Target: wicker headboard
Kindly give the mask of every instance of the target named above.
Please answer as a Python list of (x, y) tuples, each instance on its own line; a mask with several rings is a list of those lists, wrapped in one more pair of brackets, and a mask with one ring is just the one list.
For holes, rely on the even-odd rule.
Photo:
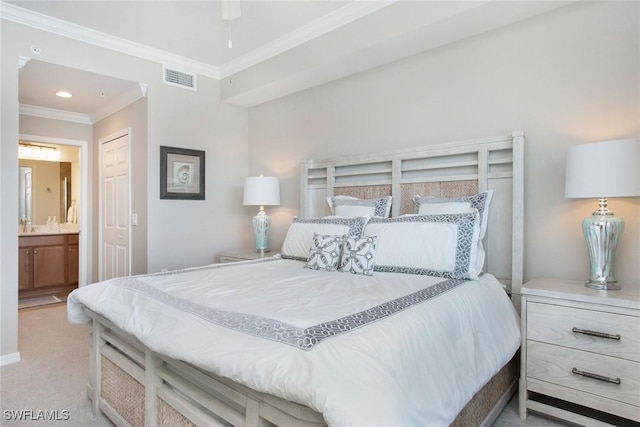
[(437, 144), (409, 149), (323, 160), (311, 160), (301, 163), (301, 217), (318, 217), (331, 214), (325, 197), (336, 195), (348, 195), (360, 198), (370, 198), (386, 195), (393, 195), (392, 216), (416, 212), (412, 198), (415, 194), (451, 197), (470, 195), (488, 189), (494, 189), (488, 223), (488, 232), (485, 238), (486, 260), (485, 269), (496, 276), (512, 294), (514, 299), (519, 297), (523, 274), (523, 161), (524, 132), (518, 131), (506, 136)]

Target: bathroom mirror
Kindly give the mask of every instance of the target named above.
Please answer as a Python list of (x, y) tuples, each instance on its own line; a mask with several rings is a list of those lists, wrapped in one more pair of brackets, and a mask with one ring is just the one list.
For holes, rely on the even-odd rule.
[(19, 166), (19, 218), (23, 218), (32, 219), (32, 167), (28, 166)]
[[(26, 218), (34, 225), (41, 225), (46, 224), (49, 217), (55, 217), (59, 223), (71, 222), (76, 224), (78, 219), (75, 211), (79, 194), (79, 164), (78, 160), (79, 151), (77, 147), (64, 146), (64, 151), (71, 150), (62, 157), (62, 161), (50, 161), (19, 157), (19, 218)], [(73, 205), (73, 211), (69, 217), (70, 209)]]

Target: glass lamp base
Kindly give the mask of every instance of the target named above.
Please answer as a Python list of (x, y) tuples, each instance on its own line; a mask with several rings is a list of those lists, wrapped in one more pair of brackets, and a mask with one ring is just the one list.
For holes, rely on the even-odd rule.
[(590, 288), (602, 290), (619, 290), (622, 288), (617, 283), (614, 271), (614, 262), (615, 254), (619, 239), (624, 229), (624, 221), (610, 213), (602, 214), (594, 211), (594, 215), (588, 218), (583, 221), (583, 231), (587, 244), (590, 268), (589, 281), (584, 285)]
[(621, 290), (621, 286), (616, 283), (618, 282), (603, 282), (605, 283), (597, 282), (590, 281), (585, 283), (585, 286), (593, 289), (600, 290)]
[(261, 206), (260, 212), (254, 217), (252, 222), (256, 239), (256, 252), (261, 253), (270, 251), (269, 246), (268, 235), (271, 223), (270, 217), (266, 214)]

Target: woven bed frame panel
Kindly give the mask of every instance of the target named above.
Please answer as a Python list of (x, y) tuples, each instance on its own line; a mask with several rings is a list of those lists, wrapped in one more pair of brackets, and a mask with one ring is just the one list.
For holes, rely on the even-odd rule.
[(338, 187), (334, 189), (334, 195), (348, 196), (365, 199), (375, 198), (385, 196), (391, 196), (391, 185), (371, 185), (369, 186), (360, 186)]
[(401, 215), (406, 214), (417, 214), (413, 200), (414, 195), (452, 198), (473, 195), (478, 193), (478, 180), (467, 180), (465, 181), (451, 181), (433, 182), (411, 183), (405, 183), (401, 184), (401, 201), (400, 211)]
[(163, 400), (159, 398), (157, 400), (157, 422), (158, 426), (165, 427), (196, 427), (196, 425), (189, 420), (183, 415), (170, 405)]
[[(102, 357), (102, 396), (118, 413), (135, 427), (144, 425), (144, 386), (139, 383), (107, 358)], [(479, 426), (491, 411), (508, 389), (518, 379), (518, 357), (514, 356), (472, 399), (463, 409), (451, 425), (453, 427), (462, 427)], [(158, 398), (158, 426), (191, 427), (195, 425), (169, 404)]]
[(451, 425), (451, 427), (457, 427), (478, 426), (482, 423), (499, 401), (507, 389), (518, 380), (519, 374), (519, 358), (517, 354), (482, 388), (462, 410)]
[[(401, 184), (401, 201), (400, 214), (415, 214), (416, 210), (413, 200), (414, 195), (454, 198), (455, 197), (470, 196), (478, 193), (478, 180), (466, 180), (461, 181), (422, 182), (418, 183), (405, 183)], [(391, 196), (392, 190), (391, 185), (382, 185), (353, 186), (337, 187), (334, 190), (334, 195), (349, 196), (364, 199), (368, 199), (386, 196)]]
[(144, 427), (145, 423), (145, 387), (105, 356), (101, 356), (101, 397), (118, 413), (134, 427)]

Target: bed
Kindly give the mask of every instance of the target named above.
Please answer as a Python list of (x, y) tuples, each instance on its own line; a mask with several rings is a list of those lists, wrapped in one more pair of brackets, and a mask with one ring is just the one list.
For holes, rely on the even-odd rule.
[[(301, 163), (301, 214), (291, 222), (280, 256), (254, 261), (212, 265), (170, 272), (114, 279), (78, 289), (69, 296), (69, 321), (91, 324), (89, 396), (95, 412), (103, 411), (116, 425), (246, 425), (250, 426), (395, 425), (489, 425), (517, 388), (518, 313), (508, 296), (517, 302), (522, 278), (522, 177), (524, 133), (518, 131), (506, 136), (430, 145), (426, 147)], [(460, 202), (472, 207), (460, 211)], [(360, 215), (369, 208), (375, 215)]]

